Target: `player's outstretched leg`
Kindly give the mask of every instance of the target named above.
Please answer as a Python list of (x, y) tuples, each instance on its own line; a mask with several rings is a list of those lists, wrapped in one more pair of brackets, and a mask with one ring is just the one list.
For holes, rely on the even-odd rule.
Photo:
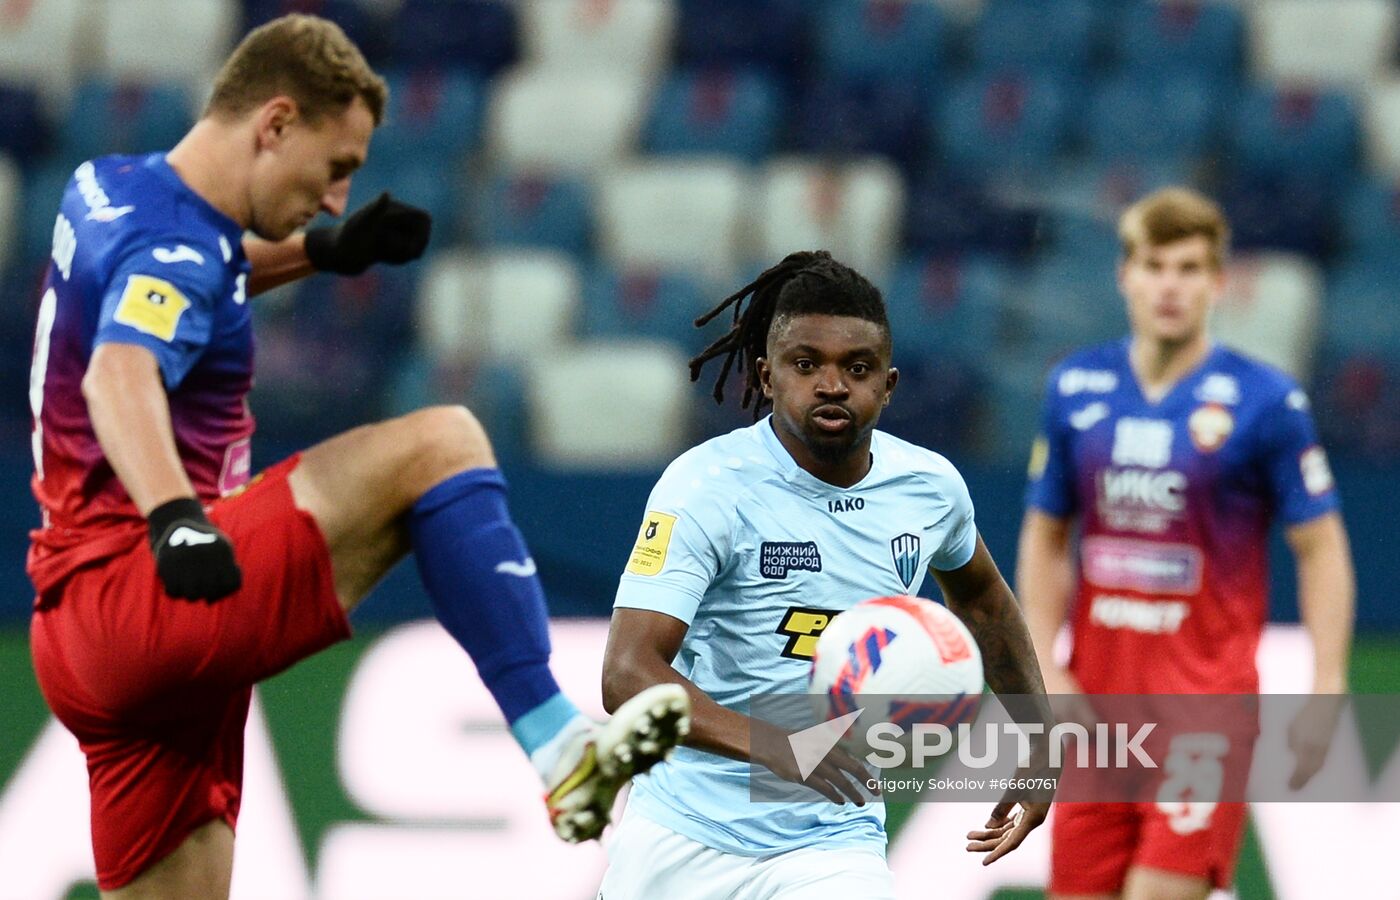
[(567, 839), (595, 838), (607, 821), (607, 809), (598, 810), (633, 773), (653, 765), (679, 741), (688, 726), (688, 698), (664, 693), (602, 727), (585, 718), (561, 691), (549, 668), (550, 647), (547, 611), (534, 562), (507, 509), (506, 486), (483, 428), (464, 407), (437, 407), (349, 432), (308, 450), (290, 478), (297, 505), (317, 518), (330, 549), (337, 592), (348, 611), (406, 550), (412, 551), (438, 620), (470, 656), (517, 739), (544, 781), (556, 830)]

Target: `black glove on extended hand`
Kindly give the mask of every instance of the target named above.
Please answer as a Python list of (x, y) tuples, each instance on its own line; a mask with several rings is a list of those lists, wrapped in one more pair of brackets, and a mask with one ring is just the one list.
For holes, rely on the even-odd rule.
[(150, 541), (159, 577), (170, 597), (215, 602), (239, 589), (242, 579), (230, 539), (207, 518), (199, 501), (193, 498), (177, 498), (154, 508), (148, 517)]
[(427, 211), (400, 202), (386, 191), (336, 225), (308, 229), (305, 234), (305, 251), (315, 269), (346, 275), (359, 275), (376, 262), (400, 264), (420, 258), (426, 247), (431, 233), (431, 216)]

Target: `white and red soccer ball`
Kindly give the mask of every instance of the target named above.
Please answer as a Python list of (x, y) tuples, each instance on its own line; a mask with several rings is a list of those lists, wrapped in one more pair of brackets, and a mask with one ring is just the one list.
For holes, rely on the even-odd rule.
[(980, 652), (971, 633), (955, 615), (937, 602), (910, 596), (890, 596), (865, 600), (836, 616), (818, 638), (810, 676), (810, 693), (825, 696), (827, 718), (835, 718), (864, 707), (863, 722), (888, 721), (903, 725), (939, 722), (950, 725), (973, 718), (983, 689), (983, 667)]

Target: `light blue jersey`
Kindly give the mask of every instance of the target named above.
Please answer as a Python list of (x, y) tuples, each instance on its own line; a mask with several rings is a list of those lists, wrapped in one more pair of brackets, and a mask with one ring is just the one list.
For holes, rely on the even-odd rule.
[[(857, 485), (843, 489), (819, 480), (798, 465), (776, 437), (770, 418), (699, 445), (673, 461), (655, 487), (614, 605), (664, 613), (690, 624), (673, 667), (721, 705), (747, 715), (752, 694), (805, 692), (816, 638), (835, 614), (869, 597), (918, 592), (928, 567), (949, 571), (969, 563), (977, 541), (972, 507), (963, 478), (943, 456), (876, 430), (872, 439), (872, 469)], [(752, 803), (749, 792), (749, 764), (684, 747), (635, 783), (629, 802), (642, 815), (684, 836), (724, 852), (762, 857), (818, 843), (828, 846), (885, 845), (883, 804)]]

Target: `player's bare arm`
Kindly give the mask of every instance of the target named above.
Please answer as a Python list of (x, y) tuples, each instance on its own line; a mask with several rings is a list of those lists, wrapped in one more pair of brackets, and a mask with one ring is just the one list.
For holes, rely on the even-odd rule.
[(1298, 762), (1289, 784), (1294, 790), (1303, 787), (1324, 763), (1342, 706), (1338, 696), (1348, 691), (1347, 664), (1354, 625), (1355, 579), (1347, 535), (1340, 514), (1333, 512), (1286, 529), (1285, 538), (1295, 558), (1301, 618), (1312, 639), (1314, 654), (1313, 698), (1298, 714), (1289, 727), (1289, 744)]
[[(866, 800), (858, 785), (869, 777), (862, 765), (838, 747), (804, 781), (792, 756), (757, 756), (750, 739), (753, 731), (776, 727), (721, 706), (671, 666), (689, 627), (685, 622), (663, 613), (631, 608), (619, 608), (614, 611), (605, 654), (602, 683), (604, 708), (610, 713), (639, 692), (655, 684), (672, 683), (683, 686), (691, 700), (691, 729), (685, 745), (726, 757), (760, 764), (787, 780), (804, 783), (837, 804), (849, 800), (861, 806)], [(784, 739), (758, 741), (760, 747), (787, 748)]]
[(95, 433), (106, 457), (139, 512), (147, 518), (151, 547), (160, 576), (172, 597), (215, 601), (237, 590), (243, 581), (230, 540), (207, 519), (177, 452), (167, 397), (154, 353), (139, 345), (108, 341), (95, 350), (81, 385)]
[(111, 342), (100, 345), (94, 352), (81, 386), (97, 437), (105, 455), (140, 513), (144, 516), (167, 501), (196, 495), (177, 453), (168, 402), (155, 355), (143, 346)]
[(246, 235), (243, 241), (244, 252), (252, 267), (247, 288), (248, 296), (256, 296), (283, 285), (309, 276), (316, 271), (305, 251), (305, 233), (298, 233), (277, 243)]
[(1032, 509), (1027, 511), (1020, 534), (1016, 575), (1016, 595), (1020, 601), (1047, 691), (1051, 693), (1078, 693), (1080, 688), (1071, 675), (1055, 662), (1053, 651), (1056, 638), (1065, 621), (1074, 586), (1074, 571), (1071, 553), (1071, 520)]
[[(986, 682), (998, 694), (1044, 696), (1045, 690), (1031, 637), (1016, 600), (979, 535), (973, 556), (967, 564), (953, 571), (931, 570), (950, 609), (960, 617), (976, 639), (983, 658)], [(1049, 801), (1003, 801), (997, 804), (983, 829), (968, 832), (969, 852), (986, 853), (982, 865), (989, 865), (1019, 846), (1028, 834), (1049, 816)], [(1048, 702), (1042, 701), (1041, 715), (1047, 722), (1050, 717)]]
[(986, 682), (998, 694), (1045, 694), (1045, 689), (1031, 636), (1016, 600), (979, 535), (973, 556), (967, 564), (953, 571), (932, 570), (949, 608), (961, 618), (977, 640), (984, 662)]

